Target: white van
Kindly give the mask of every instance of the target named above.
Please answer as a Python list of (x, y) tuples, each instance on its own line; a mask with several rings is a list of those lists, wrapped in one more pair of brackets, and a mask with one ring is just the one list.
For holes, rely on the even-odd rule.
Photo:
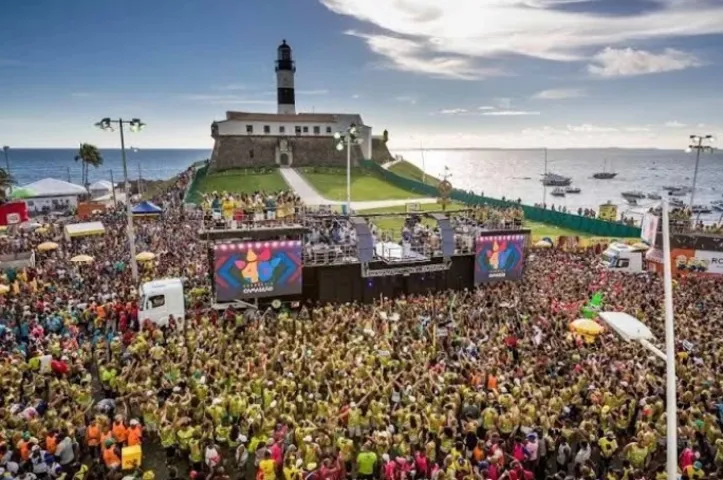
[(173, 315), (177, 326), (181, 327), (185, 319), (185, 305), (183, 289), (183, 281), (179, 278), (172, 278), (147, 282), (141, 285), (139, 293), (140, 302), (139, 307), (139, 320), (142, 324), (147, 319), (160, 326), (164, 326), (168, 324), (169, 315)]
[(644, 271), (644, 263), (645, 249), (638, 248), (622, 243), (613, 242), (602, 254), (602, 262), (605, 267), (610, 270), (636, 273)]

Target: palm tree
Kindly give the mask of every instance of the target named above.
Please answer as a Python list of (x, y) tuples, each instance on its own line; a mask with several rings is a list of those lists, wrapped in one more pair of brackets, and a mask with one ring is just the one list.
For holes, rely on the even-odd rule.
[(8, 193), (12, 186), (15, 182), (11, 175), (10, 176), (4, 168), (0, 168), (0, 201), (4, 201), (8, 198)]
[(79, 148), (78, 154), (75, 157), (75, 161), (81, 161), (82, 171), (82, 183), (87, 188), (89, 183), (88, 178), (89, 166), (92, 166), (96, 168), (103, 164), (103, 158), (98, 148), (92, 144), (82, 143)]

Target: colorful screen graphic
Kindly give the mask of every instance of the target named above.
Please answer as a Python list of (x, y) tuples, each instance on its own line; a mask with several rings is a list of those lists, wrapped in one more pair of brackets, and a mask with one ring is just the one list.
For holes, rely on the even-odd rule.
[(516, 280), (521, 278), (524, 258), (524, 247), (525, 239), (524, 235), (495, 235), (477, 237), (476, 245), (475, 268), (475, 284), (504, 280)]
[(216, 298), (218, 302), (228, 302), (239, 299), (299, 294), (302, 289), (302, 267), (301, 252), (302, 246), (300, 241), (273, 241), (269, 242), (251, 242), (214, 245), (215, 283)]

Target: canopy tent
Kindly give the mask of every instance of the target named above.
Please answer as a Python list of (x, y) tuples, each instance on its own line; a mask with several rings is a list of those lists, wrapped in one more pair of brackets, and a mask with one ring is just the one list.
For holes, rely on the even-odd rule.
[(113, 192), (113, 184), (109, 181), (105, 180), (101, 180), (95, 182), (89, 186), (89, 190), (92, 196), (97, 197), (106, 195)]
[(82, 186), (56, 179), (50, 178), (46, 178), (41, 180), (31, 183), (22, 187), (22, 189), (27, 196), (23, 198), (49, 197), (76, 196), (87, 194), (87, 190)]
[(153, 203), (148, 201), (143, 201), (132, 208), (133, 215), (159, 215), (162, 213), (162, 209)]
[(65, 234), (67, 238), (74, 238), (93, 235), (101, 235), (105, 233), (105, 228), (101, 222), (95, 221), (97, 222), (88, 222), (73, 224), (69, 224), (65, 226)]

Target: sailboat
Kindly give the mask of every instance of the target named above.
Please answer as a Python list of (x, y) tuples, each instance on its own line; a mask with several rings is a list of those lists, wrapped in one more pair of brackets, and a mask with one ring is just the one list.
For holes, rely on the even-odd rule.
[(603, 172), (598, 172), (593, 174), (593, 178), (598, 179), (612, 179), (617, 176), (617, 172), (612, 171), (608, 172), (606, 166), (607, 168), (607, 161), (605, 161), (605, 164)]

